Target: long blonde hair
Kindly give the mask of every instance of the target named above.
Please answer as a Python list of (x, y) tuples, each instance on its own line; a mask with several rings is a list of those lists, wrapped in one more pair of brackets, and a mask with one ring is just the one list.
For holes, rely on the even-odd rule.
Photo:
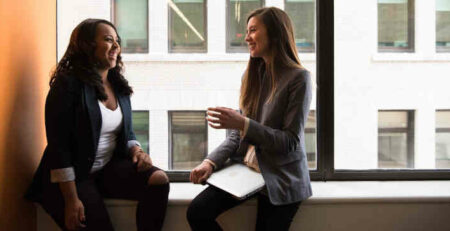
[(261, 57), (251, 57), (245, 70), (240, 91), (240, 107), (243, 111), (244, 115), (254, 119), (256, 115), (259, 102), (259, 96), (262, 83), (259, 76), (261, 68), (265, 68), (267, 75), (271, 81), (271, 91), (267, 102), (271, 101), (276, 91), (278, 82), (281, 77), (279, 74), (282, 69), (303, 68), (298, 57), (297, 50), (295, 43), (292, 23), (287, 14), (282, 10), (275, 7), (265, 7), (252, 11), (247, 19), (247, 23), (253, 17), (257, 17), (265, 25), (267, 32), (267, 36), (269, 39), (269, 50), (270, 54), (269, 61), (266, 65)]

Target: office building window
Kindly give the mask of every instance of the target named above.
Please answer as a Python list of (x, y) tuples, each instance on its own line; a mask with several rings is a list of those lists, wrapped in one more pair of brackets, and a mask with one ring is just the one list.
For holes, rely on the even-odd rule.
[(414, 168), (414, 111), (379, 111), (378, 116), (378, 168)]
[(436, 134), (435, 138), (436, 144), (435, 143), (436, 161), (436, 168), (450, 168), (450, 110), (438, 110), (436, 113)]
[(206, 52), (207, 48), (206, 27), (207, 20), (206, 19), (206, 0), (168, 0), (169, 8), (169, 52)]
[(112, 20), (116, 27), (119, 34), (121, 38), (121, 46), (122, 52), (127, 53), (148, 53), (148, 0), (112, 0)]
[(306, 124), (305, 129), (305, 139), (306, 145), (305, 145), (308, 163), (309, 170), (313, 170), (317, 168), (317, 163), (316, 138), (317, 134), (316, 129), (316, 114), (314, 110), (310, 110)]
[(263, 6), (264, 2), (261, 0), (227, 0), (227, 52), (247, 52), (247, 45), (245, 41), (247, 22), (247, 18), (250, 12), (254, 10)]
[(207, 154), (207, 124), (205, 119), (206, 115), (206, 111), (169, 111), (169, 125), (170, 151), (169, 168), (172, 170), (190, 170), (202, 162)]
[(414, 50), (414, 0), (378, 0), (378, 51), (383, 52), (406, 52), (404, 51), (413, 52)]
[(285, 10), (291, 19), (294, 27), (295, 38), (295, 42), (297, 46), (299, 52), (314, 52), (315, 48), (315, 0), (286, 0), (285, 5)]
[(137, 140), (141, 143), (141, 147), (144, 151), (148, 153), (150, 152), (149, 147), (149, 111), (133, 111), (132, 114), (132, 122), (133, 130), (136, 136)]
[(436, 0), (436, 50), (439, 52), (449, 52), (450, 50), (450, 0)]

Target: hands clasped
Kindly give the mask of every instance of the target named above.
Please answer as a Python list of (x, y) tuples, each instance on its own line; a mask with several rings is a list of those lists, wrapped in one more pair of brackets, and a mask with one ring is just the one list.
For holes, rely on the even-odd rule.
[(137, 163), (137, 170), (138, 172), (142, 172), (148, 170), (153, 166), (152, 161), (149, 155), (150, 154), (145, 153), (140, 147), (136, 146), (133, 146), (130, 152), (133, 163)]

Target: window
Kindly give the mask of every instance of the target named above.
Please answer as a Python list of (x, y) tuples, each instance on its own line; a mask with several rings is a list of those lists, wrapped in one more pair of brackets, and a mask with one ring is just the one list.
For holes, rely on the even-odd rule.
[(405, 51), (414, 52), (414, 0), (378, 0), (378, 51), (383, 52), (403, 52)]
[(148, 0), (113, 0), (112, 4), (113, 8), (112, 15), (112, 20), (116, 27), (119, 34), (121, 38), (121, 46), (122, 52), (127, 53), (148, 53)]
[(305, 140), (306, 144), (305, 145), (309, 169), (315, 169), (317, 168), (317, 164), (316, 143), (316, 118), (315, 114), (316, 114), (314, 110), (310, 110), (307, 121), (305, 127)]
[(291, 19), (294, 27), (295, 38), (295, 42), (300, 53), (301, 52), (314, 52), (315, 48), (315, 0), (286, 0), (285, 5), (285, 10)]
[(169, 52), (206, 52), (207, 48), (206, 29), (206, 1), (202, 0), (168, 0), (169, 8)]
[(149, 147), (149, 112), (147, 111), (133, 111), (132, 114), (132, 121), (133, 129), (137, 139), (141, 144), (142, 149), (148, 153), (150, 152)]
[(436, 168), (439, 169), (446, 168), (450, 168), (450, 110), (440, 110), (436, 112), (436, 134), (435, 138), (436, 142), (435, 146), (436, 156)]
[(436, 50), (439, 52), (449, 52), (450, 50), (450, 1), (448, 0), (436, 0)]
[(169, 169), (174, 170), (190, 170), (202, 162), (206, 156), (208, 151), (207, 144), (207, 126), (205, 118), (206, 116), (206, 111), (169, 111), (169, 130), (170, 142), (169, 140), (170, 150)]
[(245, 40), (246, 32), (247, 18), (250, 12), (254, 10), (263, 6), (263, 0), (228, 0), (227, 3), (227, 52), (247, 52), (247, 46)]
[(413, 111), (379, 111), (378, 116), (378, 168), (414, 168), (414, 131), (413, 126), (414, 122), (413, 115)]

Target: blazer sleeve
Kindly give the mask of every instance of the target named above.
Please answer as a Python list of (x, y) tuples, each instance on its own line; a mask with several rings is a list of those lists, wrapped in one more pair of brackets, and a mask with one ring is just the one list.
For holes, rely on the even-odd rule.
[(239, 130), (232, 130), (229, 136), (215, 149), (209, 154), (206, 158), (212, 161), (216, 166), (216, 170), (221, 168), (231, 155), (232, 154), (236, 152), (239, 146), (240, 142), (240, 134)]
[(45, 121), (48, 146), (48, 151), (49, 167), (51, 170), (68, 168), (73, 167), (72, 159), (74, 150), (71, 140), (73, 140), (73, 128), (75, 121), (75, 103), (76, 93), (74, 87), (74, 80), (70, 80), (71, 77), (61, 76), (56, 79), (53, 86), (51, 87), (46, 100), (45, 113)]
[(141, 146), (140, 142), (137, 139), (133, 129), (132, 110), (131, 106), (130, 97), (128, 96), (126, 96), (126, 101), (127, 105), (126, 106), (126, 110), (123, 111), (126, 113), (128, 113), (129, 123), (127, 123), (127, 133), (128, 131), (127, 138), (127, 148), (129, 149), (133, 147), (134, 146)]
[(266, 153), (276, 153), (280, 155), (286, 155), (291, 152), (296, 150), (300, 144), (300, 135), (304, 133), (304, 127), (309, 111), (312, 95), (312, 85), (310, 76), (308, 71), (300, 71), (290, 82), (288, 88), (288, 103), (284, 115), (282, 125), (282, 129), (275, 129), (261, 124), (251, 119), (249, 125), (247, 132), (243, 140), (258, 147), (267, 151)]

